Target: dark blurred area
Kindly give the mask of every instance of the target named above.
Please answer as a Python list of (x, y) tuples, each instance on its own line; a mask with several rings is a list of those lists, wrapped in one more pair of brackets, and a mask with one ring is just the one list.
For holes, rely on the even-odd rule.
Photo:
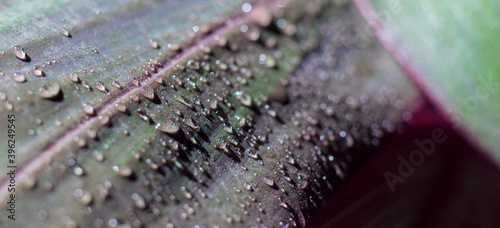
[[(417, 109), (405, 132), (396, 136), (391, 140), (371, 159), (353, 177), (326, 205), (307, 227), (500, 227), (500, 217), (498, 213), (500, 206), (500, 172), (488, 159), (466, 142), (464, 138), (444, 120), (440, 116), (430, 104), (424, 104)], [(434, 137), (432, 132), (441, 129), (445, 132), (440, 138), (447, 138), (441, 143), (435, 142), (435, 149), (421, 161), (417, 150), (422, 152), (422, 148), (415, 140), (421, 142)], [(433, 149), (428, 143), (425, 148)]]

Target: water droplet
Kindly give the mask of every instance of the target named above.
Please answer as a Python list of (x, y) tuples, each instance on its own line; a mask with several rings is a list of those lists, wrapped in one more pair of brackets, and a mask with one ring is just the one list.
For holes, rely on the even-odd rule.
[(167, 119), (163, 124), (159, 123), (157, 124), (155, 128), (160, 131), (165, 133), (174, 134), (178, 132), (180, 128), (179, 124), (176, 123), (170, 119)]
[(77, 83), (81, 81), (80, 80), (77, 74), (75, 73), (70, 73), (69, 76), (68, 76), (70, 80)]
[(194, 124), (193, 120), (192, 119), (188, 117), (188, 118), (183, 119), (183, 123), (190, 127), (191, 128), (196, 132), (199, 132), (200, 131), (200, 127)]
[(61, 33), (65, 36), (68, 37), (72, 37), (68, 30), (64, 29), (61, 29)]
[(119, 224), (118, 223), (116, 219), (110, 219), (108, 222), (108, 226), (111, 227), (115, 227)]
[(30, 58), (26, 53), (23, 48), (19, 46), (16, 46), (13, 48), (13, 52), (16, 57), (21, 60), (26, 61), (30, 61)]
[(129, 166), (122, 166), (118, 168), (118, 172), (117, 170), (119, 176), (126, 177), (130, 177), (132, 175), (133, 171)]
[(87, 136), (91, 139), (96, 139), (97, 137), (97, 133), (96, 131), (91, 129), (87, 129), (86, 134), (87, 132)]
[(252, 5), (249, 3), (244, 3), (242, 6), (242, 11), (246, 13), (249, 13), (252, 9)]
[(243, 94), (238, 96), (239, 99), (242, 104), (248, 107), (252, 106), (252, 102), (251, 97), (247, 94)]
[(7, 97), (6, 93), (2, 92), (0, 92), (0, 101), (4, 101), (8, 98)]
[(15, 81), (21, 83), (25, 82), (26, 80), (26, 76), (25, 78), (24, 74), (19, 73), (15, 73), (10, 77)]
[(42, 70), (38, 69), (34, 69), (36, 70), (33, 70), (33, 74), (38, 77), (46, 76), (45, 75), (45, 74)]
[(218, 105), (218, 103), (216, 99), (214, 99), (210, 101), (208, 105), (208, 108), (212, 110), (216, 110)]
[(274, 57), (270, 56), (268, 56), (265, 61), (265, 64), (264, 65), (269, 68), (273, 68), (276, 67), (276, 61)]
[(121, 113), (125, 113), (127, 112), (127, 108), (125, 104), (121, 103), (119, 103), (115, 105), (118, 111), (123, 112)]
[(274, 187), (275, 185), (274, 181), (271, 179), (264, 177), (263, 180), (263, 182), (267, 185), (271, 187)]
[(113, 86), (114, 86), (119, 89), (122, 89), (122, 87), (118, 81), (114, 81), (112, 82)]
[(137, 208), (141, 209), (144, 209), (146, 207), (146, 203), (143, 197), (136, 193), (135, 192), (132, 196), (133, 202), (134, 200), (134, 204)]
[(168, 44), (168, 48), (169, 46), (170, 50), (175, 51), (179, 51), (181, 47), (180, 46), (179, 44)]
[(81, 148), (85, 148), (87, 145), (87, 143), (85, 139), (83, 138), (79, 138), (76, 142), (77, 147)]
[(95, 84), (96, 89), (104, 93), (107, 93), (108, 92), (106, 87), (105, 86), (101, 81), (97, 81)]
[(7, 101), (4, 103), (4, 108), (5, 106), (6, 110), (10, 110), (9, 111), (13, 109), (13, 107), (12, 103), (11, 103)]
[(39, 96), (46, 99), (51, 99), (56, 97), (60, 94), (61, 90), (59, 84), (55, 83), (49, 83), (39, 88), (38, 93)]
[(152, 39), (150, 39), (149, 42), (150, 47), (156, 49), (160, 48), (159, 47), (159, 45), (157, 41)]
[(252, 184), (244, 183), (243, 185), (246, 190), (251, 191), (253, 190), (252, 186), (250, 185)]
[(90, 192), (86, 191), (84, 191), (82, 195), (79, 198), (80, 203), (81, 203), (86, 206), (88, 206), (92, 201), (92, 194)]
[(24, 174), (22, 175), (21, 175), (19, 179), (20, 179), (20, 186), (25, 189), (31, 189), (35, 186), (36, 182), (36, 178), (33, 176), (29, 176), (25, 174)]
[(138, 115), (141, 119), (147, 123), (150, 123), (150, 119), (147, 115), (140, 113), (138, 113)]
[(269, 26), (271, 24), (273, 16), (272, 15), (271, 11), (268, 9), (260, 9), (257, 11), (253, 12), (250, 16), (250, 20), (260, 26), (265, 27)]
[(78, 176), (84, 175), (82, 174), (84, 173), (82, 168), (78, 166), (74, 168), (74, 174)]
[(103, 161), (104, 160), (104, 156), (103, 153), (96, 150), (94, 150), (92, 154), (93, 154), (95, 160), (99, 162)]
[(177, 95), (176, 100), (180, 102), (189, 108), (192, 109), (194, 108), (193, 105), (189, 104), (182, 96), (178, 96)]
[(95, 110), (93, 106), (87, 104), (83, 104), (83, 109), (84, 113), (85, 113), (90, 116), (96, 115), (95, 114)]
[(147, 86), (144, 86), (146, 87), (142, 88), (140, 93), (146, 98), (150, 100), (154, 100), (155, 99), (155, 95), (154, 91), (151, 87)]

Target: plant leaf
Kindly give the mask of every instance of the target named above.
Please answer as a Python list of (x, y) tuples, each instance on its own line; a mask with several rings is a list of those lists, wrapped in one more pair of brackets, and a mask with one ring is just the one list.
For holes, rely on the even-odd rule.
[[(403, 114), (407, 116), (420, 96), (380, 46), (368, 39), (356, 36), (351, 24), (362, 22), (343, 15), (346, 9), (330, 1), (314, 1), (266, 1), (252, 2), (252, 11), (241, 1), (225, 1), (224, 8), (183, 1), (81, 4), (53, 2), (33, 3), (41, 12), (26, 9), (26, 17), (16, 9), (18, 3), (1, 8), (17, 19), (18, 28), (4, 26), (1, 31), (8, 37), (0, 63), (3, 75), (0, 91), (5, 95), (0, 112), (0, 129), (8, 129), (8, 114), (16, 115), (17, 208), (19, 216), (15, 223), (3, 215), (0, 219), (8, 227), (52, 226), (87, 227), (128, 225), (138, 227), (214, 225), (256, 226), (263, 224), (271, 226), (303, 225), (350, 175), (354, 167), (371, 155), (381, 143), (401, 126)], [(7, 191), (10, 178), (4, 175), (0, 192), (1, 201), (6, 203), (11, 195)], [(0, 167), (9, 165), (8, 156), (0, 156)], [(1, 151), (7, 151), (9, 143), (1, 140)], [(30, 26), (43, 29), (29, 36)], [(63, 22), (74, 23), (50, 30)], [(75, 20), (63, 18), (68, 11)], [(0, 138), (8, 138), (7, 132), (2, 130)], [(11, 35), (19, 29), (20, 37)]]
[(500, 143), (498, 139), (500, 135), (500, 109), (495, 98), (499, 97), (500, 67), (496, 59), (500, 50), (500, 45), (497, 41), (500, 36), (499, 26), (497, 18), (500, 5), (495, 1), (488, 0), (474, 1), (393, 1), (372, 0), (368, 1), (358, 0), (357, 4), (359, 9), (372, 26), (381, 41), (414, 80), (455, 126), (459, 126), (467, 131), (470, 143), (477, 144), (483, 149), (490, 152), (490, 156), (499, 162)]

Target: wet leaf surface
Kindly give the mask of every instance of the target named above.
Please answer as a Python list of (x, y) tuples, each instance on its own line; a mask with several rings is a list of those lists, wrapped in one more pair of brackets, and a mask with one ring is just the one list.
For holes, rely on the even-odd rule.
[[(1, 30), (9, 42), (3, 43), (0, 67), (4, 75), (0, 89), (2, 101), (0, 129), (6, 129), (8, 114), (16, 114), (17, 208), (23, 216), (14, 225), (19, 227), (46, 226), (113, 227), (128, 223), (131, 227), (152, 226), (247, 226), (264, 224), (270, 226), (303, 226), (333, 193), (337, 192), (356, 167), (397, 131), (408, 117), (419, 95), (381, 46), (363, 31), (363, 21), (351, 13), (353, 8), (319, 0), (315, 1), (292, 1), (286, 5), (273, 1), (251, 2), (250, 6), (237, 1), (211, 6), (176, 1), (119, 3), (96, 6), (54, 2), (40, 3), (38, 17), (32, 18), (31, 7), (20, 14), (15, 4), (2, 10), (13, 14), (19, 28), (3, 25)], [(8, 178), (4, 176), (0, 191), (1, 201), (6, 203)], [(14, 46), (21, 46), (31, 61), (14, 52)], [(14, 72), (23, 75), (27, 81), (10, 79)], [(9, 164), (5, 157), (0, 157), (1, 168)], [(31, 35), (25, 24), (35, 24)], [(3, 216), (1, 224), (12, 225)], [(6, 151), (7, 142), (2, 141), (1, 148)], [(1, 132), (0, 138), (6, 138), (5, 132)], [(17, 28), (20, 36), (13, 36)]]

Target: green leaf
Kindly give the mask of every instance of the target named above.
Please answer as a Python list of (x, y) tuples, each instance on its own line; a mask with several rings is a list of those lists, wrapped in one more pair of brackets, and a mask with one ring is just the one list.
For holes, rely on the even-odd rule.
[(498, 162), (500, 158), (500, 124), (500, 107), (496, 98), (500, 97), (500, 66), (497, 59), (500, 52), (500, 34), (498, 16), (500, 5), (495, 1), (490, 0), (470, 1), (388, 1), (376, 0), (364, 1), (360, 0), (356, 2), (360, 10), (378, 36), (380, 40), (407, 72), (450, 121), (467, 132), (469, 137), (469, 141), (490, 152), (491, 157)]

